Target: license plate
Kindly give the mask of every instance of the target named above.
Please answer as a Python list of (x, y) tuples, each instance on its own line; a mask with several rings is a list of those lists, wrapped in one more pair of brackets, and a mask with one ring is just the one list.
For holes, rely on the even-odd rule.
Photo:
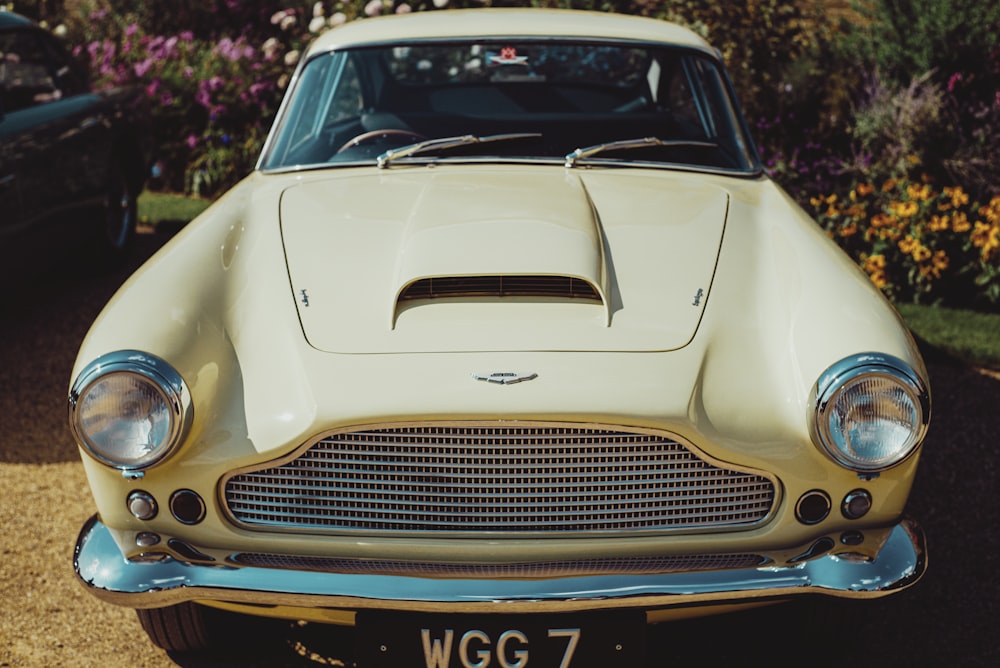
[(401, 667), (437, 668), (520, 668), (529, 666), (533, 668), (584, 668), (592, 666), (642, 666), (645, 652), (645, 614), (640, 611), (539, 615), (463, 615), (359, 611), (356, 618), (355, 655), (359, 668)]

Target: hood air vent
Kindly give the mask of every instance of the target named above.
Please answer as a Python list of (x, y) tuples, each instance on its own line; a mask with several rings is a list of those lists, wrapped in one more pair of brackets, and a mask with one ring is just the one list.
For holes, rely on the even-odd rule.
[(421, 279), (409, 284), (400, 295), (399, 301), (426, 299), (441, 299), (471, 297), (538, 297), (592, 301), (598, 303), (603, 303), (599, 293), (590, 283), (582, 279), (563, 276), (497, 275), (493, 276), (442, 277)]

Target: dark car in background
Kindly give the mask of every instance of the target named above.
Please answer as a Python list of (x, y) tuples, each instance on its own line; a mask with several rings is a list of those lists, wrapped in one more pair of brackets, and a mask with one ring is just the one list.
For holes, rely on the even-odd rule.
[(96, 91), (91, 88), (86, 66), (72, 56), (58, 38), (24, 17), (0, 9), (0, 271), (21, 268), (60, 249), (71, 249), (86, 266), (105, 268), (123, 260), (131, 244), (136, 224), (136, 199), (146, 180), (149, 151), (145, 100), (140, 91), (124, 89)]

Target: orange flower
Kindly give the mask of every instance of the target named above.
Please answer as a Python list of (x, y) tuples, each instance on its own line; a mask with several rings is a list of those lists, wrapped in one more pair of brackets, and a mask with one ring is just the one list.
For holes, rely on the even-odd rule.
[(884, 192), (889, 192), (896, 189), (897, 183), (895, 179), (888, 179), (883, 183), (882, 190)]
[(858, 230), (856, 223), (852, 222), (845, 226), (840, 229), (840, 237), (847, 237), (852, 236), (856, 234)]
[(875, 189), (873, 185), (865, 183), (867, 184), (859, 184), (856, 189), (857, 195), (863, 197), (870, 195)]
[(890, 226), (893, 222), (893, 218), (889, 215), (885, 213), (879, 213), (871, 217), (871, 226), (877, 228)]

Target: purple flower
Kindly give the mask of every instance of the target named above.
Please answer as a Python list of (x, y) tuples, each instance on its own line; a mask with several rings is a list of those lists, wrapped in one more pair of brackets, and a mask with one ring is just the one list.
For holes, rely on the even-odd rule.
[(135, 64), (134, 69), (135, 73), (137, 77), (142, 78), (149, 72), (153, 65), (153, 59), (147, 59)]

